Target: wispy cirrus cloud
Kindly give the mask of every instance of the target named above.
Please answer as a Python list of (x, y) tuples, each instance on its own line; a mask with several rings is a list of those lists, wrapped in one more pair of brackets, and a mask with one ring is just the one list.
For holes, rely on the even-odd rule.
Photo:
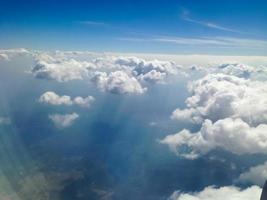
[(181, 19), (184, 19), (182, 20), (187, 21), (193, 23), (210, 28), (219, 30), (224, 31), (235, 33), (244, 34), (250, 34), (246, 32), (245, 32), (230, 28), (224, 26), (208, 21), (204, 21), (192, 18), (189, 11), (187, 10), (183, 10), (182, 14), (181, 15)]
[(243, 38), (227, 37), (200, 37), (196, 38), (190, 37), (191, 38), (181, 37), (172, 37), (160, 36), (162, 37), (141, 38), (120, 38), (118, 39), (123, 41), (138, 42), (156, 42), (167, 43), (171, 43), (179, 45), (185, 45), (190, 46), (194, 45), (201, 46), (209, 46), (224, 47), (239, 48), (260, 49), (267, 49), (267, 42), (266, 40), (254, 39)]
[(109, 27), (110, 25), (106, 23), (98, 21), (87, 20), (85, 21), (78, 21), (78, 23), (86, 25), (94, 26), (103, 27)]

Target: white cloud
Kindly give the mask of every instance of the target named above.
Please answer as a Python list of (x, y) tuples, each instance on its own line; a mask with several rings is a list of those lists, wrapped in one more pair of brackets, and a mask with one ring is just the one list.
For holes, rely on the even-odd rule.
[(267, 123), (267, 83), (263, 82), (247, 80), (233, 76), (221, 74), (210, 74), (199, 80), (195, 81), (189, 85), (189, 90), (193, 95), (186, 100), (187, 108), (183, 110), (177, 108), (172, 114), (171, 118), (180, 121), (190, 121), (194, 123), (202, 123), (205, 119), (209, 119), (213, 122), (228, 117), (238, 117), (254, 127), (262, 123)]
[(31, 72), (36, 78), (52, 80), (55, 80), (59, 82), (65, 82), (73, 80), (80, 80), (88, 76), (88, 72), (90, 69), (96, 67), (90, 62), (82, 61), (78, 61), (74, 59), (61, 59), (57, 58), (57, 59), (49, 55), (45, 54), (41, 54), (36, 61), (35, 65), (31, 70)]
[[(58, 82), (64, 82), (77, 79), (79, 80), (90, 77), (97, 86), (103, 90), (106, 91), (123, 94), (130, 93), (144, 93), (146, 89), (141, 84), (164, 82), (167, 76), (176, 74), (182, 68), (173, 62), (153, 60), (148, 61), (135, 57), (110, 56), (104, 55), (95, 58), (94, 56), (89, 59), (91, 61), (80, 61), (73, 58), (73, 54), (67, 54), (63, 52), (49, 53), (40, 53), (36, 53), (36, 61), (35, 66), (31, 69), (31, 73), (37, 78), (60, 81)], [(103, 79), (108, 82), (102, 84)], [(103, 72), (99, 72), (100, 68)]]
[(22, 48), (16, 48), (14, 49), (0, 49), (0, 53), (3, 53), (13, 55), (21, 55), (30, 54), (30, 51), (26, 50), (28, 49)]
[(267, 162), (264, 162), (266, 163), (256, 166), (252, 167), (247, 171), (241, 174), (238, 179), (239, 182), (248, 183), (252, 183), (256, 185), (263, 186), (264, 184), (267, 179)]
[(90, 96), (84, 98), (79, 96), (74, 98), (75, 99), (71, 99), (71, 97), (66, 95), (60, 96), (54, 92), (52, 91), (48, 91), (41, 95), (39, 99), (39, 102), (48, 104), (57, 105), (77, 105), (83, 107), (87, 107), (89, 108), (94, 101), (95, 100), (94, 97)]
[(73, 100), (73, 103), (82, 107), (87, 107), (87, 108), (91, 106), (91, 105), (95, 100), (95, 98), (91, 96), (85, 97), (86, 98), (81, 97), (77, 96), (79, 97), (75, 97)]
[(0, 49), (0, 60), (4, 60), (8, 61), (13, 57), (18, 56), (27, 55), (31, 54), (31, 52), (23, 48), (18, 48), (16, 49)]
[(145, 92), (147, 88), (143, 88), (136, 78), (127, 74), (126, 72), (122, 71), (116, 71), (108, 74), (105, 72), (96, 72), (92, 79), (91, 79), (97, 86), (99, 88), (103, 91), (107, 91), (116, 94), (141, 94)]
[(0, 117), (0, 124), (2, 124), (7, 125), (11, 123), (11, 122), (10, 118), (6, 117)]
[(139, 80), (148, 82), (152, 83), (161, 82), (169, 75), (174, 75), (178, 73), (178, 71), (182, 69), (181, 66), (178, 65), (173, 62), (167, 61), (152, 60), (148, 61), (135, 57), (119, 57), (115, 59), (115, 63), (121, 66), (123, 66), (131, 70), (132, 70), (133, 77), (134, 76)]
[(260, 198), (261, 192), (261, 188), (257, 186), (252, 186), (247, 188), (243, 190), (237, 187), (233, 186), (228, 186), (216, 188), (212, 186), (210, 186), (203, 189), (203, 190), (199, 192), (189, 193), (184, 193), (179, 191), (175, 191), (168, 200), (259, 200)]
[(236, 76), (241, 78), (257, 80), (260, 76), (265, 77), (265, 81), (267, 76), (267, 68), (261, 65), (250, 66), (245, 64), (238, 63), (232, 62), (234, 63), (228, 63), (216, 64), (215, 66), (207, 67), (206, 66), (206, 71), (209, 73), (222, 73), (224, 74)]
[(215, 148), (220, 148), (231, 152), (239, 155), (244, 154), (254, 154), (258, 153), (267, 154), (267, 124), (261, 124), (256, 127), (251, 127), (245, 122), (238, 118), (236, 119), (228, 118), (225, 119), (219, 120), (213, 123), (209, 120), (205, 120), (200, 131), (196, 133), (192, 133), (187, 130), (183, 130), (177, 134), (171, 135), (166, 136), (161, 142), (162, 143), (168, 145), (172, 151), (183, 157), (191, 159), (197, 158), (200, 155), (205, 154)]
[(8, 55), (3, 53), (1, 53), (0, 56), (0, 60), (4, 60), (8, 61), (9, 59)]
[(77, 113), (73, 113), (71, 114), (64, 114), (66, 115), (59, 114), (55, 114), (49, 115), (49, 119), (51, 119), (57, 128), (61, 129), (64, 128), (71, 126), (74, 122), (79, 116)]
[(39, 101), (39, 102), (48, 104), (57, 105), (72, 105), (72, 101), (70, 96), (65, 96), (67, 95), (60, 96), (55, 93), (56, 92), (49, 91), (47, 92), (46, 92), (40, 96)]

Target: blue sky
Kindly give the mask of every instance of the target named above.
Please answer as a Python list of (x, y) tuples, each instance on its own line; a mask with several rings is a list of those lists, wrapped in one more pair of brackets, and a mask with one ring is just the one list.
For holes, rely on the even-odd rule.
[(257, 0), (215, 1), (208, 0), (204, 1), (183, 0), (153, 1), (123, 1), (119, 0), (99, 1), (72, 0), (68, 1), (0, 1), (0, 38), (1, 48), (8, 48), (21, 47), (39, 49), (87, 50), (96, 51), (105, 51), (151, 53), (204, 54), (256, 55), (266, 55), (267, 49), (266, 26), (267, 15), (266, 11), (267, 7), (266, 1)]

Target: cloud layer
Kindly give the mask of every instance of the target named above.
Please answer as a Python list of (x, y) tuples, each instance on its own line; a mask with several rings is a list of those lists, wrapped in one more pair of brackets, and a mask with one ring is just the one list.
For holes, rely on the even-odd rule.
[(103, 91), (110, 92), (116, 94), (130, 94), (128, 93), (143, 94), (146, 90), (147, 84), (160, 83), (164, 82), (168, 76), (177, 74), (181, 68), (173, 62), (153, 60), (148, 61), (135, 57), (109, 56), (102, 55), (102, 56), (92, 58), (86, 61), (82, 61), (77, 58), (76, 54), (69, 54), (61, 52), (54, 53), (56, 54), (42, 53), (36, 54), (35, 64), (31, 71), (32, 74), (37, 78), (41, 79), (54, 80), (60, 82), (65, 82), (73, 80), (78, 80), (91, 79), (94, 84)]

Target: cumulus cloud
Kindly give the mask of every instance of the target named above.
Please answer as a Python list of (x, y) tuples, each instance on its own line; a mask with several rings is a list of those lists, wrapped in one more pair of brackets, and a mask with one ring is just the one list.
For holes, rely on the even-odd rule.
[[(267, 137), (266, 133), (267, 129), (267, 82), (248, 79), (237, 77), (235, 72), (231, 75), (223, 74), (210, 74), (189, 84), (188, 88), (191, 96), (186, 99), (186, 109), (179, 108), (173, 111), (171, 118), (179, 121), (200, 124), (202, 128), (197, 132), (193, 133), (188, 130), (183, 130), (175, 134), (167, 136), (160, 142), (169, 146), (173, 152), (188, 159), (194, 159), (215, 149), (222, 149), (238, 155), (247, 154), (266, 154), (267, 150)], [(248, 68), (244, 67), (245, 71), (249, 71)], [(224, 69), (229, 65), (221, 67)]]
[(167, 145), (171, 148), (170, 149), (179, 155), (184, 157), (193, 159), (198, 157), (200, 155), (205, 154), (213, 149), (220, 148), (231, 152), (239, 155), (244, 154), (254, 154), (258, 153), (267, 154), (267, 137), (266, 133), (267, 129), (267, 124), (261, 124), (256, 127), (251, 127), (241, 119), (224, 118), (226, 119), (219, 120), (213, 123), (209, 120), (205, 120), (200, 131), (196, 133), (192, 133), (187, 130), (183, 130), (176, 134), (167, 136), (160, 142)]
[(244, 64), (236, 63), (228, 64), (230, 63), (227, 63), (219, 65), (218, 64), (217, 69), (218, 71), (225, 74), (232, 75), (243, 78), (250, 78), (250, 76), (254, 73), (258, 72), (258, 69), (255, 67), (249, 66)]
[(267, 162), (264, 162), (266, 163), (256, 166), (252, 167), (247, 171), (245, 172), (240, 175), (237, 181), (245, 183), (252, 183), (256, 185), (263, 186), (265, 181), (266, 181), (267, 177)]
[(0, 117), (0, 124), (7, 125), (11, 123), (11, 122), (10, 118), (6, 117)]
[(91, 78), (92, 82), (96, 84), (98, 88), (99, 88), (103, 91), (107, 91), (116, 94), (141, 94), (145, 92), (147, 88), (143, 88), (136, 78), (127, 74), (126, 72), (122, 71), (116, 71), (108, 74), (105, 72), (96, 72), (92, 79)]
[(91, 105), (95, 100), (96, 99), (92, 96), (88, 96), (84, 98), (79, 96), (77, 98), (76, 96), (73, 100), (73, 104), (80, 105), (78, 106), (85, 107), (90, 107)]
[(139, 80), (148, 82), (152, 83), (161, 82), (167, 77), (165, 76), (172, 75), (177, 74), (177, 73), (181, 68), (182, 67), (178, 65), (173, 62), (167, 61), (152, 60), (148, 61), (135, 57), (119, 57), (115, 59), (115, 63), (121, 66), (124, 66), (132, 70), (132, 74)]
[(83, 107), (87, 107), (89, 108), (94, 101), (95, 100), (94, 97), (90, 96), (84, 98), (79, 96), (72, 99), (71, 98), (71, 97), (66, 95), (60, 96), (54, 92), (52, 91), (48, 91), (41, 95), (39, 99), (39, 102), (47, 104), (56, 105), (77, 105)]
[(49, 115), (49, 119), (51, 119), (53, 123), (54, 123), (56, 127), (60, 129), (65, 128), (71, 126), (74, 122), (79, 116), (77, 113), (74, 113), (70, 114), (55, 114)]
[(88, 76), (88, 71), (92, 68), (94, 68), (94, 65), (90, 62), (82, 61), (78, 61), (74, 59), (61, 59), (57, 58), (57, 59), (47, 54), (40, 54), (36, 60), (34, 67), (31, 70), (31, 72), (36, 78), (52, 80), (55, 80), (59, 82), (65, 82), (73, 80), (81, 80), (86, 77)]
[(254, 81), (223, 74), (210, 74), (199, 80), (195, 81), (189, 85), (189, 90), (192, 95), (186, 101), (187, 109), (176, 109), (172, 114), (171, 118), (180, 121), (184, 121), (196, 123), (202, 123), (205, 119), (209, 119), (214, 122), (220, 119), (231, 117), (240, 118), (252, 126), (256, 126), (262, 123), (267, 123), (267, 83), (265, 82)]
[(164, 79), (169, 75), (173, 74), (177, 74), (179, 68), (181, 67), (172, 62), (154, 60), (148, 61), (135, 57), (116, 57), (112, 56), (114, 57), (108, 58), (95, 60), (94, 63), (97, 64), (98, 68), (106, 66), (107, 72), (96, 72), (92, 78), (92, 80), (102, 91), (106, 91), (117, 94), (126, 94), (133, 93), (140, 94), (144, 93), (147, 89), (146, 87), (142, 86), (142, 84), (147, 83), (153, 83), (164, 82)]
[(60, 96), (55, 93), (56, 92), (49, 91), (47, 92), (46, 92), (40, 96), (39, 101), (39, 102), (48, 104), (57, 105), (72, 105), (72, 101), (70, 96), (65, 96), (67, 95)]
[(210, 186), (203, 189), (203, 190), (199, 192), (189, 193), (184, 193), (179, 191), (175, 191), (168, 200), (259, 200), (260, 198), (261, 192), (261, 188), (257, 186), (252, 186), (247, 188), (243, 190), (237, 187), (233, 186), (228, 186), (216, 188), (214, 186)]

